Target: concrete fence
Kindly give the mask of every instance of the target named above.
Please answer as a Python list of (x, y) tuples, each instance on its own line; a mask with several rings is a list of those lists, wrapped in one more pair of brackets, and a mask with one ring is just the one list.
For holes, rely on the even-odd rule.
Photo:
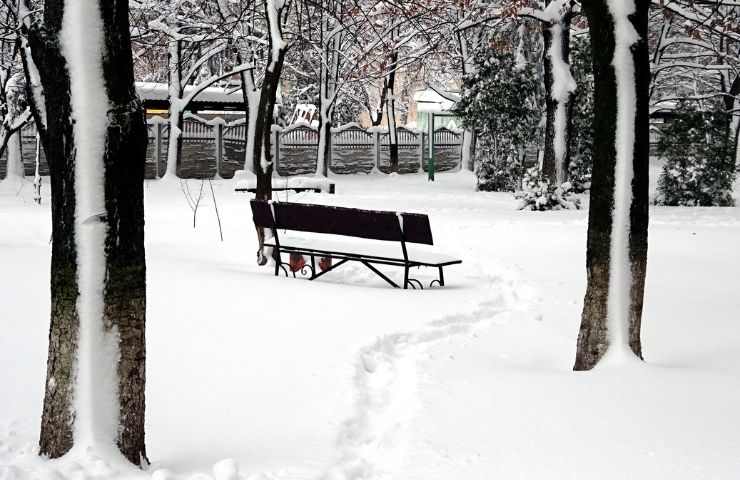
[[(208, 120), (192, 115), (185, 115), (182, 132), (183, 144), (178, 174), (182, 178), (213, 178), (217, 171), (220, 177), (230, 178), (244, 166), (246, 129), (244, 120), (227, 123), (219, 118)], [(390, 172), (389, 135), (387, 131), (379, 129), (364, 129), (354, 123), (333, 129), (329, 165), (330, 171), (336, 174), (369, 173), (376, 165), (382, 172)], [(318, 131), (306, 125), (298, 125), (285, 128), (274, 126), (271, 131), (272, 154), (279, 176), (309, 174), (316, 171), (319, 136)], [(399, 157), (399, 169), (402, 174), (427, 170), (429, 156), (428, 134), (400, 127), (398, 131)], [(166, 120), (155, 117), (149, 120), (149, 143), (147, 153), (147, 178), (155, 178), (165, 172), (168, 146), (168, 126)], [(434, 132), (434, 151), (436, 172), (456, 169), (460, 163), (462, 134), (443, 128)]]
[[(244, 120), (227, 123), (222, 118), (206, 119), (186, 113), (182, 130), (182, 151), (178, 172), (180, 178), (198, 178), (233, 177), (235, 171), (244, 168), (246, 128)], [(364, 129), (356, 124), (349, 124), (332, 130), (329, 170), (336, 174), (370, 173), (374, 166), (387, 174), (390, 170), (389, 132), (381, 128)], [(287, 176), (313, 173), (316, 169), (319, 135), (317, 130), (306, 125), (298, 125), (285, 128), (272, 126), (272, 151), (277, 173), (281, 176)], [(412, 173), (428, 170), (429, 142), (427, 133), (400, 127), (397, 132), (399, 152), (399, 172)], [(145, 177), (151, 179), (160, 177), (166, 170), (169, 135), (169, 127), (166, 119), (155, 117), (148, 119), (148, 143), (145, 170)], [(457, 169), (461, 160), (462, 134), (442, 127), (434, 132), (434, 157), (436, 172)], [(32, 121), (22, 128), (22, 154), (27, 175), (33, 175), (35, 170), (36, 130)], [(48, 176), (48, 165), (41, 148), (40, 173)], [(6, 152), (0, 160), (0, 179), (6, 175)]]

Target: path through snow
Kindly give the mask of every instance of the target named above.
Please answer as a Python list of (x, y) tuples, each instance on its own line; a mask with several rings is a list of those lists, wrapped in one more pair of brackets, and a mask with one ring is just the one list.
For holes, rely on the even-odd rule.
[(448, 340), (458, 336), (474, 335), (476, 331), (489, 325), (502, 313), (522, 306), (515, 282), (495, 276), (480, 280), (487, 285), (482, 291), (489, 293), (472, 311), (443, 316), (418, 330), (400, 332), (383, 336), (361, 350), (358, 355), (354, 380), (356, 391), (356, 401), (353, 416), (343, 424), (337, 444), (340, 455), (335, 465), (330, 468), (324, 478), (328, 480), (346, 480), (391, 479), (406, 462), (411, 422), (418, 413), (418, 389), (422, 373), (418, 371), (418, 361), (429, 349), (442, 340)]

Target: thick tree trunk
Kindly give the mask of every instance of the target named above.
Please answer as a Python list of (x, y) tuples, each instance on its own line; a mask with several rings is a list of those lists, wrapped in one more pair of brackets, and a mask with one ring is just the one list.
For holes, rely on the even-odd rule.
[[(608, 4), (611, 0), (587, 0), (582, 3), (590, 24), (595, 81), (594, 160), (589, 217), (587, 259), (588, 282), (578, 340), (574, 370), (592, 369), (610, 348), (623, 352), (629, 348), (637, 357), (642, 358), (640, 335), (647, 256), (649, 129), (648, 108), (650, 75), (647, 42), (647, 26), (648, 0), (635, 0), (636, 10), (628, 19), (613, 17)], [(630, 24), (640, 37), (629, 52), (623, 37)], [(615, 22), (620, 24), (622, 33), (615, 38)]]
[(40, 453), (56, 459), (71, 449), (73, 444), (74, 410), (73, 406), (75, 374), (74, 370), (78, 340), (79, 322), (77, 307), (79, 292), (77, 277), (77, 255), (75, 243), (74, 141), (70, 100), (70, 83), (66, 60), (62, 55), (57, 38), (62, 23), (63, 3), (59, 0), (45, 2), (45, 24), (39, 29), (35, 24), (29, 33), (29, 42), (34, 62), (38, 67), (45, 94), (45, 109), (47, 113), (46, 152), (50, 171), (52, 223), (51, 288), (51, 312), (46, 383), (40, 438)]
[[(73, 446), (106, 448), (115, 445), (127, 459), (138, 465), (146, 461), (144, 438), (145, 335), (145, 274), (143, 196), (144, 165), (147, 137), (143, 108), (135, 93), (130, 43), (127, 0), (98, 1), (91, 10), (60, 0), (46, 0), (44, 9), (45, 26), (32, 29), (30, 36), (31, 50), (44, 87), (47, 118), (47, 156), (51, 170), (52, 210), (51, 322), (46, 387), (40, 439), (40, 453), (55, 458), (67, 453)], [(100, 58), (93, 58), (83, 42), (97, 42), (96, 38), (68, 40), (75, 35), (62, 31), (62, 25), (76, 25), (81, 15), (101, 15)], [(108, 110), (82, 108), (92, 97), (107, 101)], [(102, 78), (90, 77), (84, 71), (89, 62), (101, 64)], [(104, 126), (99, 136), (89, 128), (97, 119), (89, 115), (102, 115)], [(108, 406), (96, 403), (97, 396), (107, 394), (117, 400), (117, 405)], [(91, 240), (91, 232), (103, 233), (99, 246)], [(103, 185), (90, 185), (96, 175), (102, 175)], [(103, 301), (99, 312), (94, 305), (96, 294)], [(102, 142), (100, 155), (96, 155), (96, 142)], [(98, 254), (105, 265), (97, 265)], [(99, 204), (104, 207), (102, 211), (93, 210)], [(98, 382), (101, 378), (113, 384)]]
[[(569, 69), (570, 47), (570, 14), (567, 14), (559, 24), (543, 26), (544, 49), (543, 56), (545, 83), (546, 117), (545, 140), (545, 147), (543, 159), (542, 174), (552, 185), (559, 185), (566, 181), (570, 157), (570, 137), (572, 125), (572, 114), (575, 86), (568, 84), (573, 81), (569, 73), (563, 72), (563, 66)], [(555, 61), (561, 64), (560, 69), (554, 66)]]
[(134, 464), (148, 463), (145, 446), (145, 381), (146, 269), (144, 239), (144, 170), (148, 137), (144, 108), (135, 91), (130, 37), (128, 0), (98, 0), (102, 12), (106, 55), (103, 56), (103, 76), (110, 105), (104, 162), (105, 166), (105, 200), (108, 230), (105, 244), (106, 260), (106, 281), (104, 293), (104, 325), (117, 332), (120, 355), (117, 366), (119, 414), (117, 445), (126, 458)]

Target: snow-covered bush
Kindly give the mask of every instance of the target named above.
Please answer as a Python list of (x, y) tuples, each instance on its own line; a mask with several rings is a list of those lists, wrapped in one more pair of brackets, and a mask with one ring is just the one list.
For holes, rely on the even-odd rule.
[(580, 198), (573, 192), (572, 186), (568, 181), (559, 186), (552, 186), (546, 179), (542, 179), (536, 167), (528, 170), (524, 176), (523, 189), (515, 193), (515, 198), (520, 199), (519, 209), (538, 211), (569, 209), (579, 209), (581, 206)]
[(517, 151), (512, 150), (505, 156), (494, 148), (493, 143), (489, 137), (482, 137), (479, 142), (476, 148), (476, 165), (475, 170), (477, 181), (477, 190), (482, 191), (513, 192), (519, 189), (521, 183), (523, 167)]
[(489, 38), (490, 49), (481, 49), (475, 57), (474, 73), (465, 76), (462, 97), (455, 108), (465, 127), (477, 130), (479, 143), (476, 149), (478, 190), (493, 191), (514, 191), (519, 188), (523, 172), (522, 162), (525, 148), (537, 135), (538, 124), (542, 116), (541, 81), (535, 64), (517, 60), (516, 53), (505, 47), (512, 45), (512, 38), (501, 39), (501, 35), (513, 35), (509, 32), (504, 34), (496, 33)]
[(735, 167), (733, 154), (734, 140), (730, 134), (729, 119), (721, 110), (721, 106), (717, 105), (712, 113), (701, 112), (688, 105), (682, 104), (677, 111), (677, 117), (663, 129), (657, 152), (666, 160), (658, 181), (657, 204), (672, 206), (733, 206), (735, 202), (732, 196), (733, 184), (735, 177)]

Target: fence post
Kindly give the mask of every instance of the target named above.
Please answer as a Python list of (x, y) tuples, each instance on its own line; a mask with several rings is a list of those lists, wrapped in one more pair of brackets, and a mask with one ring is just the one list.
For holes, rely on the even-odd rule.
[(417, 131), (419, 150), (419, 164), (418, 166), (417, 173), (422, 173), (423, 171), (424, 148), (424, 133), (420, 130), (418, 133)]
[(221, 168), (223, 157), (223, 120), (219, 119), (222, 120), (214, 124), (214, 128), (216, 147), (216, 166), (215, 179), (221, 179)]
[(274, 153), (273, 163), (274, 161), (273, 175), (279, 176), (278, 168), (279, 164), (280, 154), (280, 135), (281, 133), (279, 129), (273, 129), (271, 133), (272, 133), (273, 137)]
[(155, 178), (161, 178), (160, 171), (160, 163), (162, 155), (162, 123), (158, 121), (154, 123), (155, 129)]
[(380, 172), (381, 144), (380, 146), (380, 133), (377, 129), (373, 131), (374, 158), (374, 164), (373, 171), (377, 171)]

